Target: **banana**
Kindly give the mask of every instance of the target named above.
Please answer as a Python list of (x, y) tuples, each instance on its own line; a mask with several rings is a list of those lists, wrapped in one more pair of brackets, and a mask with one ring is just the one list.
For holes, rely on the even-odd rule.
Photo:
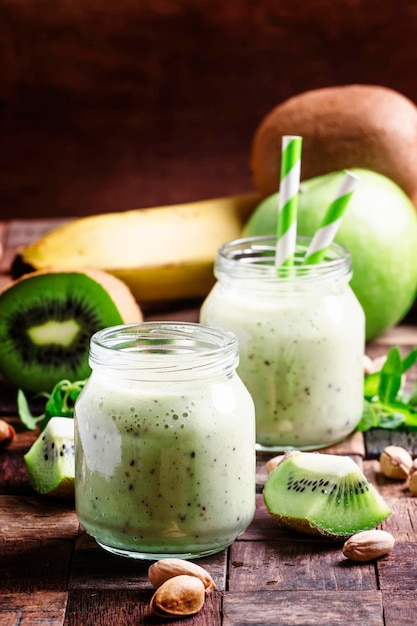
[(138, 302), (153, 302), (203, 297), (208, 293), (214, 283), (213, 266), (219, 246), (241, 236), (243, 226), (261, 199), (257, 192), (181, 204), (94, 215), (76, 219), (54, 229), (21, 250), (15, 268), (24, 265), (36, 270), (51, 268), (63, 269), (92, 268), (102, 269), (114, 275), (126, 283)]

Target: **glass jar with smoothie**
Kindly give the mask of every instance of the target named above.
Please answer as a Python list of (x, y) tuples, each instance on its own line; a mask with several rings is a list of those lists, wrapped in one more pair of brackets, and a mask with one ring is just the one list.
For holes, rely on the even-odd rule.
[(365, 343), (365, 319), (363, 310), (349, 285), (352, 273), (350, 255), (346, 249), (336, 244), (331, 245), (323, 262), (316, 265), (304, 265), (302, 261), (311, 239), (298, 237), (293, 266), (276, 268), (274, 264), (276, 239), (271, 237), (254, 237), (230, 242), (220, 248), (215, 266), (217, 282), (203, 304), (200, 318), (201, 322), (231, 330), (238, 336), (240, 358), (238, 372), (255, 401), (257, 449), (282, 451), (294, 448), (304, 450), (319, 449), (341, 441), (354, 430), (362, 414), (363, 402), (363, 362)]
[(75, 496), (76, 512), (82, 526), (104, 548), (114, 553), (134, 558), (155, 559), (172, 556), (194, 558), (218, 552), (232, 543), (250, 524), (255, 510), (255, 418), (252, 398), (235, 371), (238, 361), (237, 338), (233, 333), (193, 323), (152, 322), (108, 328), (98, 332), (91, 338), (90, 363), (93, 372), (75, 405)]

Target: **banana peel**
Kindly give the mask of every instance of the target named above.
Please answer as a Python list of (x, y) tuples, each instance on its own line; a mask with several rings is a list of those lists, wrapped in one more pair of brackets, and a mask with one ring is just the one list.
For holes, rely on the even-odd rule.
[(260, 195), (255, 192), (181, 204), (94, 215), (73, 220), (52, 230), (20, 251), (13, 264), (12, 271), (15, 276), (28, 271), (53, 268), (58, 269), (77, 269), (94, 268), (107, 271), (125, 282), (138, 302), (155, 302), (203, 297), (207, 295), (214, 283), (213, 267), (218, 249), (222, 244), (240, 237), (245, 223), (260, 201)]

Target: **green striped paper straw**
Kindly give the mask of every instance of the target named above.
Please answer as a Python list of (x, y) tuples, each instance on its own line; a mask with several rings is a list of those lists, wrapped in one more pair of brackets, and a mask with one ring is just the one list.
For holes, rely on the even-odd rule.
[(358, 177), (349, 171), (345, 171), (345, 174), (342, 180), (334, 198), (328, 208), (321, 224), (311, 241), (302, 264), (315, 264), (319, 263), (324, 259), (327, 250), (333, 241), (341, 222), (345, 210), (359, 181)]
[(284, 266), (293, 265), (296, 242), (298, 198), (300, 181), (302, 143), (302, 137), (296, 136), (282, 136), (282, 143), (279, 196), (277, 240), (275, 255), (275, 266)]

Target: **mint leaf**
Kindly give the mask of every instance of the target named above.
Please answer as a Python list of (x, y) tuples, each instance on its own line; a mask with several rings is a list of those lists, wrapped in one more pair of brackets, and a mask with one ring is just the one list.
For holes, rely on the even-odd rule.
[(417, 347), (416, 345), (404, 359), (402, 362), (402, 372), (404, 373), (410, 369), (416, 362), (417, 364)]
[(364, 394), (365, 398), (370, 399), (378, 395), (379, 386), (381, 377), (380, 372), (376, 372), (365, 377), (364, 384)]
[(417, 346), (412, 349), (403, 360), (398, 346), (394, 346), (387, 354), (387, 358), (380, 372), (379, 371), (364, 378), (364, 403), (362, 416), (356, 430), (365, 431), (375, 427), (389, 430), (404, 429), (411, 431), (417, 431), (417, 381), (410, 395), (401, 387), (402, 375), (417, 363)]
[(362, 417), (357, 427), (357, 430), (364, 431), (370, 430), (372, 428), (380, 428), (393, 430), (398, 428), (406, 423), (406, 415), (407, 411), (404, 411), (403, 407), (394, 405), (386, 405), (380, 402), (371, 402), (365, 401)]
[(40, 422), (40, 430), (42, 431), (53, 416), (73, 418), (74, 412), (74, 404), (87, 380), (84, 380), (72, 382), (68, 380), (61, 380), (56, 384), (51, 393), (46, 393), (38, 394), (47, 398), (43, 414), (36, 417), (32, 415), (27, 398), (22, 389), (18, 389), (17, 400), (18, 415), (23, 424), (30, 430), (35, 430)]
[(402, 368), (402, 360), (400, 351), (397, 345), (388, 352), (387, 358), (380, 372), (380, 380), (378, 392), (380, 401), (384, 403), (389, 402), (395, 399), (401, 386), (401, 379), (403, 371)]
[(45, 418), (45, 413), (37, 417), (33, 416), (30, 410), (28, 402), (26, 397), (23, 391), (19, 388), (17, 395), (17, 404), (18, 414), (20, 419), (25, 426), (30, 430), (36, 430), (38, 423)]
[(380, 419), (380, 412), (377, 407), (370, 402), (365, 399), (364, 404), (363, 411), (361, 419), (356, 428), (359, 431), (363, 432), (371, 429), (379, 427)]
[(53, 389), (46, 403), (45, 410), (45, 415), (41, 425), (41, 431), (45, 428), (50, 419), (55, 416), (73, 418), (74, 410), (74, 404), (86, 382), (86, 380), (72, 382), (68, 380), (62, 380), (57, 383)]
[(390, 414), (382, 414), (379, 423), (379, 428), (383, 429), (392, 430), (397, 430), (404, 425), (404, 417), (399, 413), (394, 412)]

